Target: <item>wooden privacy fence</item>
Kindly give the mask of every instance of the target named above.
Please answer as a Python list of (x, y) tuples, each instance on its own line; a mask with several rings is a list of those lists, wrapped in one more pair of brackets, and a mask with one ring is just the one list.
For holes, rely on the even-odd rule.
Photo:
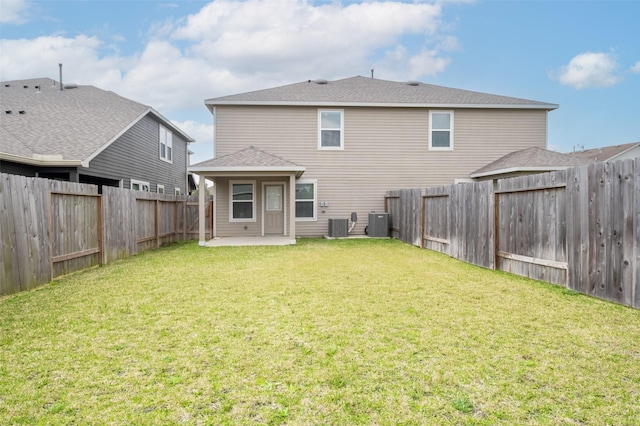
[[(34, 288), (64, 274), (127, 257), (140, 252), (173, 242), (198, 238), (197, 196), (155, 194), (104, 186), (102, 194), (98, 194), (98, 186), (4, 174), (0, 174), (0, 296)], [(212, 199), (208, 196), (206, 210), (207, 222), (205, 226), (209, 238), (212, 233)]]
[(640, 157), (633, 160), (597, 163), (556, 172), (524, 176), (490, 182), (468, 183), (434, 188), (388, 191), (385, 203), (390, 216), (392, 236), (414, 245), (438, 251), (475, 265), (509, 272), (561, 285), (575, 291), (640, 309)]

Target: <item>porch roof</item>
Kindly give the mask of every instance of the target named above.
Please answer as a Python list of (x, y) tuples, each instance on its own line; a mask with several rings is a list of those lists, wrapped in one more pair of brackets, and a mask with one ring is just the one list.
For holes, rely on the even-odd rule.
[(222, 176), (245, 175), (279, 175), (290, 174), (294, 173), (298, 179), (304, 172), (306, 168), (290, 161), (251, 146), (230, 154), (210, 159), (193, 165), (188, 168), (188, 171), (205, 176)]

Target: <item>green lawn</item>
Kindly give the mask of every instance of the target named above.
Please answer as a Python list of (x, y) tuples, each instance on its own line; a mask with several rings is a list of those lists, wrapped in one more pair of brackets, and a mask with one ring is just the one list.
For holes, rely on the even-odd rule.
[(0, 298), (0, 424), (289, 424), (293, 425), (400, 424), (495, 424), (640, 425), (640, 311), (583, 296), (558, 287), (476, 267), (393, 240), (300, 240), (297, 246), (202, 248), (193, 243), (172, 246), (63, 278), (36, 291)]

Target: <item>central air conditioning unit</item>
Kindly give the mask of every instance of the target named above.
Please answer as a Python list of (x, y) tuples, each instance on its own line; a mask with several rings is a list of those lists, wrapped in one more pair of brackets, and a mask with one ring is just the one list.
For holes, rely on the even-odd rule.
[(337, 238), (342, 237), (347, 237), (348, 233), (348, 219), (329, 219), (329, 229), (328, 233), (329, 237)]
[(367, 233), (370, 237), (389, 237), (389, 213), (379, 213), (371, 212), (368, 216), (368, 220)]

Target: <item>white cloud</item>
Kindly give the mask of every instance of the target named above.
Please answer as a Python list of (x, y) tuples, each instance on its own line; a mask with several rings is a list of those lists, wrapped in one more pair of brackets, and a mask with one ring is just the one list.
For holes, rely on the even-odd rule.
[(49, 77), (59, 79), (58, 64), (63, 62), (63, 81), (68, 82), (75, 82), (83, 84), (94, 84), (103, 88), (117, 78), (126, 62), (121, 58), (110, 56), (99, 56), (99, 50), (102, 43), (98, 38), (81, 35), (74, 38), (67, 38), (59, 36), (40, 37), (30, 40), (25, 39), (11, 40), (4, 39), (0, 40), (0, 49), (3, 53), (3, 62), (0, 76), (3, 80), (42, 77)]
[(213, 156), (213, 151), (212, 147), (213, 143), (213, 124), (205, 124), (192, 120), (180, 121), (172, 120), (173, 123), (191, 137), (196, 140), (188, 146), (193, 153), (191, 159), (194, 164), (198, 162), (203, 161)]
[(25, 16), (31, 6), (28, 0), (2, 0), (0, 3), (0, 23), (7, 24), (19, 24), (25, 22), (26, 18)]
[(634, 73), (640, 73), (640, 61), (637, 61), (630, 69), (630, 71)]
[(405, 46), (398, 45), (392, 50), (388, 51), (383, 58), (374, 64), (376, 77), (391, 80), (414, 80), (418, 79), (422, 76), (433, 76), (440, 72), (444, 71), (446, 67), (450, 62), (449, 58), (440, 57), (437, 50), (430, 50), (425, 48), (415, 54), (411, 54)]
[[(289, 82), (321, 77), (326, 78), (344, 77), (367, 73), (379, 53), (396, 45), (403, 36), (418, 36), (428, 40), (441, 29), (441, 6), (436, 4), (411, 4), (396, 2), (370, 2), (345, 6), (335, 3), (316, 6), (291, 0), (274, 2), (250, 0), (245, 2), (217, 1), (206, 6), (198, 14), (190, 16), (172, 35), (174, 40), (189, 40), (193, 42), (189, 50), (192, 55), (202, 58), (212, 64), (223, 64), (232, 74), (251, 78), (252, 88), (263, 87), (285, 81)], [(433, 75), (433, 70), (427, 69), (426, 75)]]
[(609, 87), (617, 84), (620, 80), (617, 74), (618, 65), (613, 55), (609, 53), (595, 52), (588, 52), (577, 55), (570, 61), (568, 65), (561, 68), (557, 78), (561, 83), (578, 89), (600, 87)]

